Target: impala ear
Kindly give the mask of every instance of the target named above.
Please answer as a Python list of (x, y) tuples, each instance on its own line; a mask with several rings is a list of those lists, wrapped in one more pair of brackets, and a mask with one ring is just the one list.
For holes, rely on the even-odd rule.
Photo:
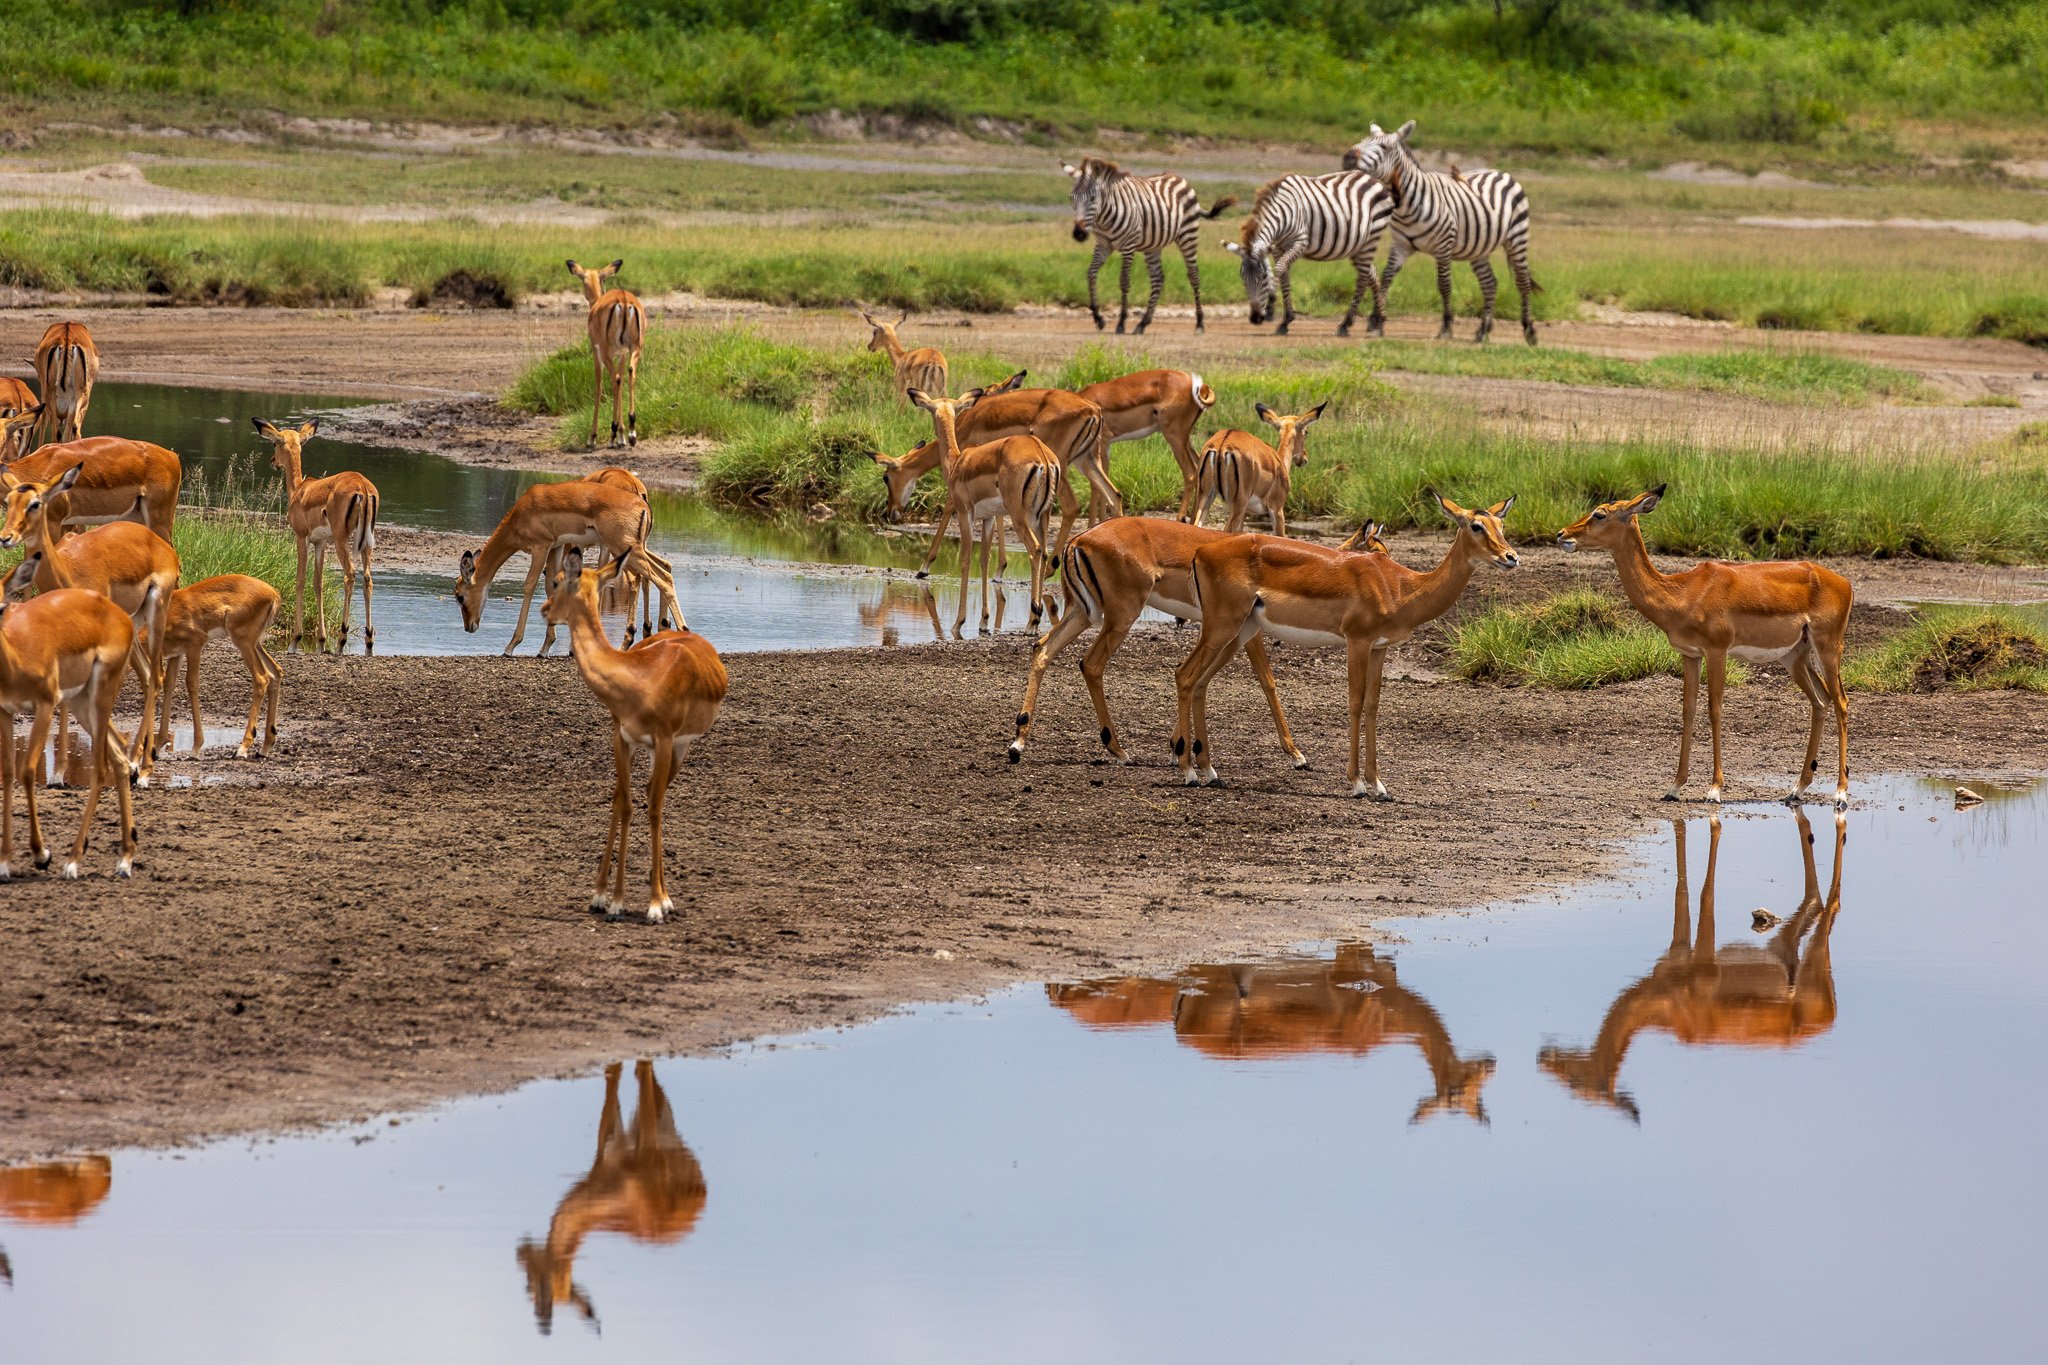
[(933, 410), (933, 405), (929, 396), (922, 390), (915, 388), (907, 388), (904, 395), (914, 406), (927, 411)]
[(459, 561), (459, 582), (467, 582), (473, 578), (475, 569), (476, 557), (474, 552), (465, 550), (461, 555)]
[(604, 269), (601, 273), (605, 276), (613, 275), (619, 272), (623, 266), (623, 258), (617, 258), (607, 266)]
[(318, 431), (318, 418), (308, 420), (299, 427), (299, 433), (302, 439), (312, 438)]
[(84, 462), (81, 461), (66, 471), (48, 491), (52, 494), (66, 492), (75, 486), (83, 470)]
[(1300, 420), (1299, 426), (1306, 426), (1321, 419), (1332, 400), (1326, 398), (1307, 412)]
[(860, 315), (863, 320), (872, 327), (878, 326), (871, 314), (863, 310)]
[(907, 320), (909, 310), (905, 309), (899, 312), (899, 317), (893, 325), (900, 326), (903, 322)]
[(1516, 494), (1511, 496), (1487, 509), (1488, 514), (1498, 519), (1505, 517), (1516, 501)]
[(1469, 512), (1431, 489), (1430, 494), (1446, 517), (1455, 522), (1461, 522), (1469, 518)]
[(1278, 426), (1278, 415), (1263, 402), (1256, 402), (1255, 407), (1255, 412), (1260, 419), (1270, 425)]
[(985, 396), (987, 391), (983, 388), (974, 388), (967, 391), (954, 400), (956, 407), (956, 412), (964, 411), (973, 405)]
[(1407, 142), (1417, 126), (1416, 120), (1410, 119), (1403, 123), (1396, 135), (1403, 144)]
[(252, 417), (252, 425), (257, 432), (267, 439), (276, 439), (279, 430), (271, 423), (259, 417)]
[(579, 276), (582, 274), (582, 269), (579, 264), (575, 259), (567, 259), (565, 264), (568, 271)]
[(1660, 483), (1657, 487), (1636, 499), (1629, 510), (1629, 515), (1638, 515), (1650, 512), (1656, 508), (1669, 485)]

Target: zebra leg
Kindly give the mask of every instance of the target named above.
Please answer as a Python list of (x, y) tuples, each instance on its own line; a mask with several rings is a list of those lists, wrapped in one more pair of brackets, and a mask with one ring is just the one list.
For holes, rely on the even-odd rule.
[(1106, 240), (1098, 236), (1087, 272), (1089, 308), (1098, 331), (1105, 327), (1105, 320), (1099, 306), (1097, 286), (1098, 276), (1110, 253), (1110, 246)]
[(1291, 269), (1300, 253), (1294, 249), (1282, 252), (1274, 261), (1274, 273), (1282, 296), (1283, 306), (1282, 319), (1276, 330), (1276, 335), (1286, 335), (1296, 315), (1291, 300)]
[(1384, 338), (1386, 290), (1386, 282), (1374, 270), (1369, 252), (1364, 258), (1360, 266), (1365, 278), (1373, 293), (1373, 309), (1368, 321), (1368, 338)]
[(1507, 257), (1520, 296), (1522, 330), (1526, 344), (1533, 346), (1539, 344), (1531, 315), (1531, 299), (1535, 286), (1527, 264), (1526, 243), (1511, 241), (1507, 247)]
[(1180, 249), (1183, 256), (1195, 309), (1195, 330), (1199, 333), (1204, 331), (1204, 321), (1196, 239), (1190, 238), (1182, 243)]
[(1134, 252), (1124, 252), (1121, 257), (1120, 282), (1120, 305), (1119, 320), (1116, 332), (1120, 335), (1125, 334), (1128, 315), (1128, 299), (1130, 278)]
[(1134, 330), (1139, 334), (1144, 333), (1152, 320), (1157, 304), (1163, 293), (1164, 275), (1162, 252), (1153, 251), (1145, 253), (1151, 289), (1145, 310)]
[(1483, 344), (1489, 339), (1493, 321), (1498, 282), (1489, 260), (1481, 259), (1472, 263), (1472, 267), (1479, 282), (1482, 294), (1482, 310), (1476, 342)]
[(1442, 322), (1436, 341), (1452, 340), (1453, 326), (1451, 264), (1448, 258), (1437, 258), (1435, 262), (1438, 286), (1442, 305)]
[[(1369, 255), (1353, 259), (1355, 275), (1354, 291), (1347, 311), (1337, 330), (1338, 336), (1348, 336), (1356, 318), (1372, 269)], [(1377, 295), (1375, 313), (1378, 314)], [(1369, 331), (1374, 330), (1369, 323)]]

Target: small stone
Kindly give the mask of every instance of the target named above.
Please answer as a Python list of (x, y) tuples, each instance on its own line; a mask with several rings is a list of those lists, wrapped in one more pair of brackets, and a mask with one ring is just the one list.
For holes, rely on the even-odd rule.
[(1956, 809), (1962, 809), (1984, 803), (1985, 798), (1981, 795), (1968, 787), (1959, 785), (1954, 790), (1954, 804)]
[(1779, 916), (1764, 908), (1758, 908), (1752, 911), (1752, 929), (1757, 932), (1765, 932), (1777, 926), (1782, 922)]
[(953, 960), (954, 954), (949, 950), (941, 948), (934, 951), (932, 955), (937, 961), (949, 961)]

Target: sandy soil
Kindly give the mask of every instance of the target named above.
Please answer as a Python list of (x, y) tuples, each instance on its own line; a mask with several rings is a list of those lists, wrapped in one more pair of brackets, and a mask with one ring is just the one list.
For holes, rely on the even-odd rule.
[[(1144, 758), (1132, 768), (1102, 762), (1082, 690), (1065, 667), (1046, 689), (1034, 751), (1015, 768), (1002, 755), (1027, 648), (1021, 637), (908, 650), (734, 657), (728, 708), (683, 773), (668, 835), (679, 922), (606, 924), (585, 911), (610, 775), (597, 712), (567, 661), (287, 659), (286, 739), (265, 764), (178, 760), (166, 775), (231, 772), (242, 782), (141, 793), (141, 876), (115, 883), (103, 839), (78, 884), (31, 874), (0, 896), (0, 1009), (16, 1025), (0, 1036), (0, 1158), (86, 1145), (163, 1142), (332, 1120), (499, 1086), (635, 1050), (689, 1049), (860, 1018), (905, 1000), (951, 996), (1018, 979), (1146, 969), (1320, 936), (1368, 932), (1377, 915), (1547, 892), (1610, 864), (1613, 844), (1670, 811), (1651, 798), (1672, 758), (1676, 684), (1664, 679), (1585, 695), (1505, 693), (1408, 681), (1390, 687), (1382, 735), (1394, 806), (1365, 805), (1340, 796), (1341, 664), (1332, 657), (1282, 650), (1281, 684), (1316, 768), (1296, 774), (1272, 742), (1250, 679), (1232, 670), (1213, 707), (1225, 789), (1187, 791), (1164, 760), (1172, 664), (1183, 643), (1162, 629), (1133, 641), (1111, 676), (1120, 719)], [(1854, 722), (1859, 770), (1943, 768), (1966, 756), (1975, 774), (2038, 763), (2048, 736), (2048, 707), (2035, 697), (1858, 699)], [(1784, 790), (1802, 717), (1788, 688), (1753, 685), (1730, 703), (1732, 794), (1758, 800)], [(208, 692), (232, 706), (241, 686), (216, 667)], [(76, 797), (58, 796), (55, 831), (72, 830)]]

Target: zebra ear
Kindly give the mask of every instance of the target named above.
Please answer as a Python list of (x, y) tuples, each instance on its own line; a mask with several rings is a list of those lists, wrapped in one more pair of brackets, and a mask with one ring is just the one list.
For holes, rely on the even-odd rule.
[(1370, 134), (1373, 136), (1380, 136), (1384, 135), (1384, 129), (1376, 122), (1370, 123)]
[(1081, 175), (1081, 171), (1076, 167), (1062, 161), (1061, 168), (1070, 178), (1079, 179)]
[(1416, 120), (1410, 119), (1401, 126), (1396, 135), (1403, 143), (1407, 142), (1416, 128)]
[(1237, 242), (1225, 240), (1223, 244), (1226, 251), (1234, 255), (1243, 255), (1242, 246)]

